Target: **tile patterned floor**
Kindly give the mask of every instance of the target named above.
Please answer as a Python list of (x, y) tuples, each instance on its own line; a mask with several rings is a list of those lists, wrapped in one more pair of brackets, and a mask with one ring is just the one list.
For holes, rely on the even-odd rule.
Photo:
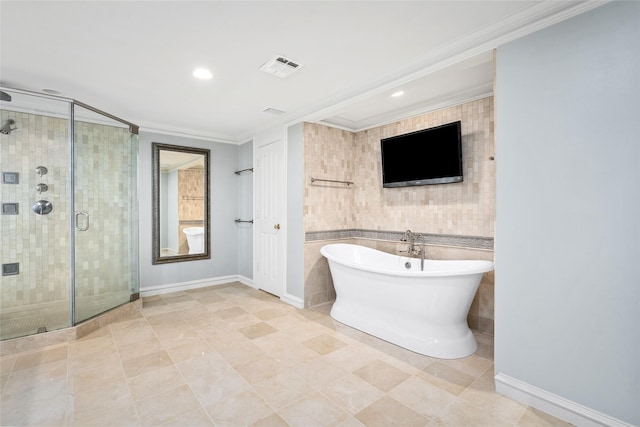
[(329, 305), (313, 310), (299, 310), (270, 295), (236, 283), (226, 285), (145, 298), (142, 311), (72, 343), (2, 358), (0, 366), (1, 382), (0, 425), (75, 426), (374, 426), (520, 426), (567, 426), (562, 421), (496, 394), (493, 385), (493, 344), (491, 336), (476, 334), (480, 347), (476, 354), (460, 360), (439, 360), (410, 352), (335, 322), (327, 314)]

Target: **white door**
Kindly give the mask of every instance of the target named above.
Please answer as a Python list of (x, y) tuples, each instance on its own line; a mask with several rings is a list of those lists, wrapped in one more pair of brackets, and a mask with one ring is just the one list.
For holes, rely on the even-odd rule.
[(284, 148), (284, 140), (282, 135), (272, 132), (267, 135), (257, 136), (254, 140), (255, 146), (254, 183), (255, 199), (254, 226), (255, 230), (254, 283), (258, 288), (280, 297), (284, 294), (286, 288), (285, 283), (286, 253), (286, 231), (284, 227), (286, 200)]

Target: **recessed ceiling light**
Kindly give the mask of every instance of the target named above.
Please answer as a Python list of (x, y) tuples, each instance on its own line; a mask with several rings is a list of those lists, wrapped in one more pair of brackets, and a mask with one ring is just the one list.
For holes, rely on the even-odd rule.
[(42, 92), (52, 95), (60, 95), (61, 93), (62, 92), (52, 89), (42, 89)]
[(390, 95), (393, 97), (398, 97), (403, 95), (404, 93), (404, 91), (402, 90), (395, 92)]
[(213, 75), (208, 69), (202, 68), (198, 68), (193, 71), (193, 76), (200, 79), (210, 79), (214, 76)]

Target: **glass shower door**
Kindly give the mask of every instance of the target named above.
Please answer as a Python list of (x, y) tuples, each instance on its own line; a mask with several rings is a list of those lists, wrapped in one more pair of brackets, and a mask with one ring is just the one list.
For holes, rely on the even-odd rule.
[(3, 208), (0, 217), (0, 254), (2, 269), (0, 280), (0, 340), (9, 339), (69, 327), (71, 322), (69, 309), (70, 293), (69, 278), (71, 245), (69, 231), (70, 204), (69, 173), (69, 102), (2, 89), (3, 97), (0, 103), (0, 121), (7, 126), (0, 135), (0, 167), (2, 174), (0, 185), (0, 200)]
[(138, 261), (137, 198), (137, 135), (131, 133), (128, 126), (110, 118), (76, 104), (74, 108), (74, 211), (72, 221), (75, 232), (74, 301), (75, 324), (137, 298), (139, 287)]

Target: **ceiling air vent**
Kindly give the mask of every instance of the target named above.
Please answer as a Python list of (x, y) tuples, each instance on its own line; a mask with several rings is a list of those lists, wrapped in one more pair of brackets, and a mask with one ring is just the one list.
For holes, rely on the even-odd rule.
[(276, 115), (281, 115), (286, 113), (286, 111), (271, 107), (269, 107), (263, 110), (264, 114), (265, 113)]
[(295, 71), (303, 67), (302, 65), (290, 59), (283, 56), (276, 56), (265, 63), (259, 68), (260, 70), (273, 75), (283, 78), (288, 76)]

